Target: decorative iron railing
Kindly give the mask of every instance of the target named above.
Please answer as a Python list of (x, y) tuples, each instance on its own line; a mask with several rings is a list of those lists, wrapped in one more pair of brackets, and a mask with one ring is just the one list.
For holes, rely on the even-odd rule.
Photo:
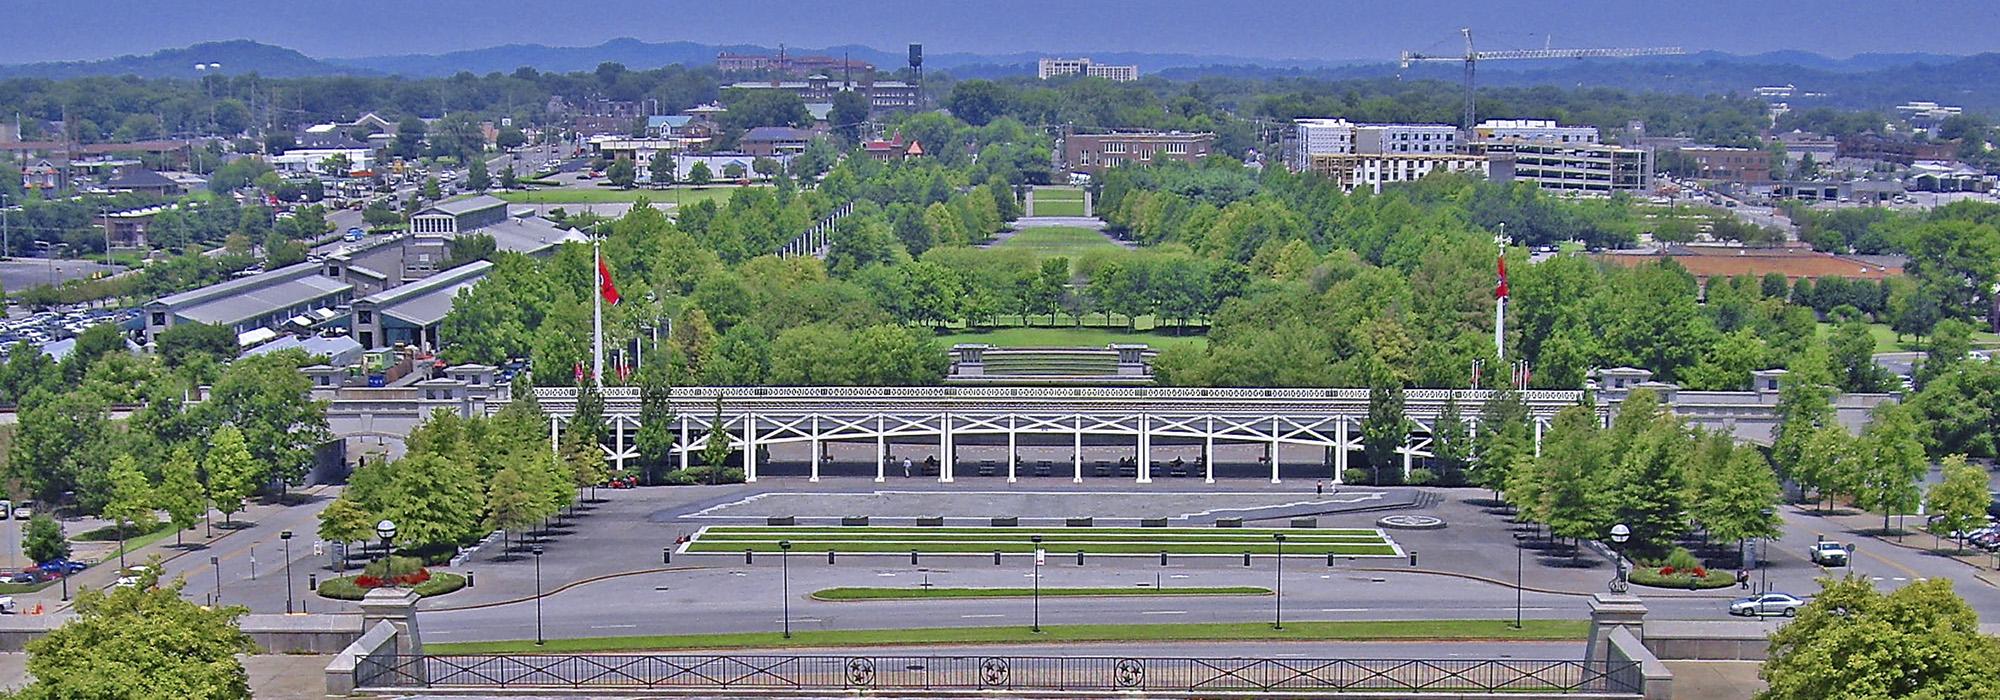
[(361, 660), (356, 670), (356, 688), (583, 688), (669, 690), (907, 690), (966, 691), (991, 690), (1200, 692), (1211, 691), (1283, 691), (1293, 693), (1332, 693), (1348, 691), (1455, 692), (1511, 692), (1637, 694), (1644, 690), (1638, 664), (1553, 660), (1465, 660), (959, 656), (837, 656), (548, 654), (385, 656)]

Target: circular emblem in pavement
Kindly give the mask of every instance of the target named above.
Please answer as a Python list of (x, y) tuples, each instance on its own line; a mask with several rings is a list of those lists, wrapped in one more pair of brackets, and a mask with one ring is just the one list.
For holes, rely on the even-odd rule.
[(1447, 524), (1440, 518), (1427, 515), (1400, 514), (1385, 516), (1377, 520), (1377, 526), (1392, 529), (1420, 530), (1443, 529)]

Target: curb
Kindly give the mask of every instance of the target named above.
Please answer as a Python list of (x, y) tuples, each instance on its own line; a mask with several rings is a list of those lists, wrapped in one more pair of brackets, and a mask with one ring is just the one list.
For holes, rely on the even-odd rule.
[[(1516, 587), (1512, 582), (1466, 573), (1420, 568), (1396, 568), (1354, 567), (1340, 570), (1349, 571), (1361, 571), (1385, 573), (1412, 573), (1452, 577), (1481, 582), (1512, 589)], [(1669, 589), (1653, 589), (1660, 592), (1650, 593), (1648, 597), (1700, 599), (1730, 599), (1738, 596), (1690, 595), (1684, 593), (1676, 594)], [(1583, 592), (1541, 588), (1523, 585), (1519, 588), (1524, 591), (1552, 595), (1579, 597), (1593, 596), (1596, 592)]]
[[(1269, 588), (1260, 593), (1162, 593), (1153, 589), (1134, 589), (1147, 592), (1124, 594), (1044, 594), (1044, 597), (1070, 599), (1167, 598), (1259, 597), (1276, 595)], [(1034, 595), (955, 596), (940, 596), (932, 598), (916, 597), (869, 598), (823, 598), (816, 592), (807, 596), (812, 601), (831, 603), (910, 602), (925, 602), (935, 600), (992, 600), (1030, 598)]]
[[(714, 567), (698, 566), (696, 567), (654, 568), (611, 573), (573, 581), (546, 591), (539, 596), (545, 598), (574, 588), (607, 580), (625, 577), (668, 572), (706, 570)], [(532, 595), (504, 600), (455, 606), (445, 606), (423, 609), (423, 612), (450, 612), (475, 610), (529, 602), (535, 600), (538, 596)]]

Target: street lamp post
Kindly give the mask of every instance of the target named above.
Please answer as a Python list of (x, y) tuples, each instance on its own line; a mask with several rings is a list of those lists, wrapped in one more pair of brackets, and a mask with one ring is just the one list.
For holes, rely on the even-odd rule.
[[(216, 606), (220, 606), (222, 602), (222, 580), (219, 563), (219, 557), (211, 555), (209, 563), (214, 572), (215, 582), (215, 593), (214, 597)], [(65, 580), (65, 600), (67, 598), (66, 578)]]
[(536, 646), (542, 646), (546, 643), (543, 628), (541, 566), (544, 549), (541, 545), (535, 545), (532, 550), (535, 561), (535, 594)]
[(1624, 570), (1624, 561), (1622, 557), (1622, 546), (1630, 537), (1631, 532), (1629, 527), (1622, 522), (1613, 526), (1610, 530), (1610, 537), (1613, 544), (1614, 554), (1614, 577), (1610, 587), (1613, 592), (1623, 592), (1627, 589)]
[(1039, 572), (1044, 558), (1044, 553), (1041, 546), (1043, 539), (1042, 535), (1032, 535), (1030, 539), (1033, 546), (1033, 619), (1031, 631), (1035, 633), (1040, 633), (1039, 618), (1039, 592), (1040, 576)]
[(1273, 537), (1276, 543), (1275, 586), (1275, 608), (1274, 629), (1282, 631), (1282, 577), (1283, 547), (1286, 537), (1284, 533), (1274, 533)]
[(282, 530), (279, 535), (284, 547), (287, 605), (286, 611), (288, 615), (294, 611), (293, 582), (291, 567), (291, 558), (289, 552), (289, 542), (293, 535), (292, 530)]
[[(378, 522), (376, 532), (383, 545), (383, 561), (387, 562), (392, 555), (392, 542), (397, 533), (397, 526), (392, 521), (385, 519)], [(385, 574), (392, 573), (385, 570)]]
[(789, 554), (792, 544), (789, 540), (781, 540), (779, 544), (781, 551), (781, 593), (783, 600), (783, 638), (787, 639), (791, 638), (789, 623), (789, 581), (788, 566)]

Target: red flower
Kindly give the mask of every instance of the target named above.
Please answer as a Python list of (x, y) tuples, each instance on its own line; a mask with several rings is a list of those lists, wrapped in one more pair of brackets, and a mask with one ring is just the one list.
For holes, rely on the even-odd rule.
[(1705, 578), (1708, 574), (1707, 570), (1702, 567), (1698, 567), (1693, 570), (1693, 575), (1697, 578)]
[(1665, 566), (1659, 569), (1659, 574), (1663, 576), (1670, 576), (1676, 573), (1677, 570), (1672, 566)]
[(369, 589), (381, 587), (384, 583), (380, 578), (370, 575), (363, 574), (354, 578), (354, 582), (359, 588)]

